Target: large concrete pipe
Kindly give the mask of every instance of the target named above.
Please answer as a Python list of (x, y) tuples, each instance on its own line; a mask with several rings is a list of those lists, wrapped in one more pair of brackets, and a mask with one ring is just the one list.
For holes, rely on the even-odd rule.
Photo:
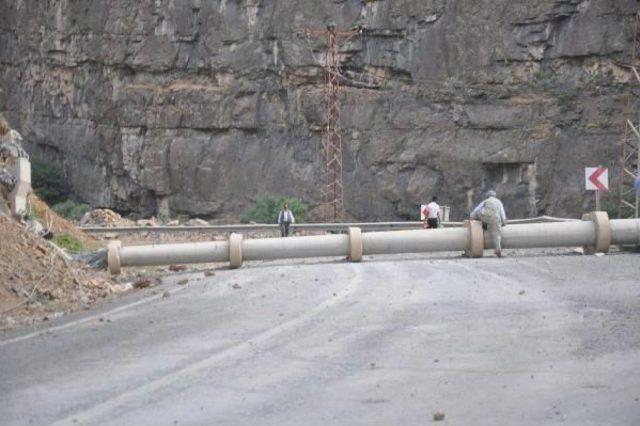
[(631, 245), (640, 246), (640, 219), (631, 220), (619, 219), (610, 221), (611, 237), (612, 243), (618, 245)]
[(366, 233), (362, 234), (362, 239), (363, 253), (367, 255), (402, 253), (413, 253), (447, 251), (463, 251), (467, 248), (469, 232), (467, 228), (453, 228), (449, 229), (444, 229), (400, 231), (395, 231)]
[(293, 258), (320, 257), (345, 256), (349, 255), (349, 235), (320, 235), (318, 236), (311, 236), (280, 238), (254, 239), (248, 239), (243, 242), (243, 260), (263, 260)]
[(350, 237), (346, 235), (334, 235), (243, 240), (242, 234), (231, 234), (229, 241), (161, 244), (122, 247), (119, 241), (112, 241), (108, 246), (108, 263), (111, 273), (119, 274), (122, 267), (176, 264), (211, 263), (229, 261), (232, 267), (240, 267), (243, 260), (263, 260), (289, 258), (349, 256)]
[[(464, 251), (470, 257), (480, 257), (485, 249), (493, 248), (491, 240), (483, 232), (481, 222), (467, 220), (464, 227), (444, 229), (362, 233), (359, 228), (350, 228), (348, 235), (330, 235), (242, 240), (242, 234), (231, 234), (228, 242), (201, 242), (122, 247), (118, 241), (109, 244), (108, 262), (110, 271), (115, 274), (120, 273), (120, 267), (158, 265), (177, 263), (207, 263), (229, 261), (232, 267), (241, 267), (243, 260), (257, 260), (316, 257), (348, 256), (351, 261), (360, 261), (363, 255), (449, 251)], [(510, 225), (502, 230), (504, 248), (521, 248), (583, 246), (586, 253), (607, 252), (611, 244), (628, 245), (640, 245), (640, 219), (609, 220), (605, 212), (594, 212), (586, 215), (583, 221)]]
[(181, 263), (189, 264), (196, 263), (205, 263), (224, 262), (230, 260), (230, 243), (226, 241), (147, 245), (123, 247), (119, 241), (112, 241), (107, 246), (108, 252), (107, 259), (110, 272), (115, 275), (119, 274), (122, 267), (161, 265)]
[[(595, 224), (590, 221), (576, 221), (578, 222), (555, 223), (520, 225), (509, 225), (502, 228), (502, 244), (504, 248), (525, 248), (548, 247), (577, 246), (585, 246), (593, 243), (596, 230)], [(488, 233), (484, 233), (484, 247), (493, 249), (493, 243)]]
[(186, 263), (206, 263), (226, 261), (229, 260), (229, 249), (230, 243), (225, 241), (218, 242), (198, 242), (183, 244), (164, 244), (141, 246), (132, 246), (122, 247), (120, 253), (122, 266), (141, 266), (153, 264)]

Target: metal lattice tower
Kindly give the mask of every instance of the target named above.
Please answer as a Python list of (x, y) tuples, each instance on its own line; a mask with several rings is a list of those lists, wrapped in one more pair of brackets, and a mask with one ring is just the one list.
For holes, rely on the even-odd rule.
[(325, 103), (325, 112), (322, 143), (323, 165), (323, 186), (322, 190), (323, 200), (322, 214), (327, 222), (337, 222), (343, 220), (344, 210), (344, 199), (342, 167), (343, 163), (342, 140), (340, 124), (340, 97), (342, 76), (340, 72), (340, 57), (339, 52), (340, 44), (350, 40), (360, 33), (360, 30), (348, 31), (338, 31), (334, 25), (329, 25), (326, 30), (318, 31), (307, 31), (307, 35), (326, 39), (326, 50), (324, 67), (326, 76)]
[[(640, 111), (638, 107), (638, 98), (629, 90), (627, 96), (626, 107), (624, 116), (625, 124), (625, 128), (624, 137), (622, 143), (622, 150), (620, 162), (621, 167), (619, 217), (628, 217), (632, 216), (637, 218), (639, 215), (639, 200), (635, 193), (634, 182), (636, 177), (640, 172)], [(640, 10), (635, 15), (634, 37), (629, 67), (632, 73), (632, 79), (638, 84), (640, 84), (640, 75), (638, 71), (638, 61), (640, 53)]]

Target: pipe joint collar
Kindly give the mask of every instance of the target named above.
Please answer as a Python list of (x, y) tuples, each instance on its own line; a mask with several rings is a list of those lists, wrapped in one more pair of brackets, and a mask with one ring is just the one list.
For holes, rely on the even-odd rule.
[(237, 268), (241, 267), (243, 262), (242, 245), (243, 235), (236, 233), (232, 233), (229, 238), (229, 259), (231, 268)]
[(582, 219), (586, 221), (592, 221), (595, 226), (595, 240), (594, 245), (584, 246), (584, 254), (606, 253), (609, 251), (612, 238), (611, 228), (607, 212), (601, 211), (594, 211), (583, 215)]
[(356, 227), (348, 227), (349, 243), (349, 260), (352, 262), (360, 262), (363, 256), (363, 252), (362, 233), (360, 228)]
[(119, 275), (121, 272), (121, 258), (120, 253), (122, 245), (120, 241), (115, 240), (108, 243), (107, 248), (107, 261), (109, 272), (113, 275)]
[(469, 232), (467, 242), (467, 247), (465, 251), (465, 254), (467, 257), (478, 258), (483, 256), (484, 248), (484, 236), (481, 222), (474, 220), (466, 220), (464, 223)]

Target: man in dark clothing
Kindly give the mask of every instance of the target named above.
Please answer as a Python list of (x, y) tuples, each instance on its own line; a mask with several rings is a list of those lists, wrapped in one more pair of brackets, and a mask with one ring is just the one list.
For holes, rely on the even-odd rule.
[(279, 212), (278, 219), (278, 223), (281, 229), (281, 237), (285, 237), (289, 236), (289, 226), (293, 223), (295, 223), (295, 219), (292, 212), (289, 208), (287, 203), (285, 203), (282, 210)]

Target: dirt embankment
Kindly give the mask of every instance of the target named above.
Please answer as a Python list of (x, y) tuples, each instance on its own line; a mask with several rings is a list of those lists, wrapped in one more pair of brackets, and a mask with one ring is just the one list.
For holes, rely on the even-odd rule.
[[(118, 287), (105, 272), (93, 270), (82, 264), (69, 259), (63, 251), (43, 238), (28, 230), (19, 223), (0, 214), (0, 330), (50, 319), (67, 313), (88, 307), (119, 291)], [(88, 250), (100, 248), (100, 242), (88, 236), (73, 225), (50, 210), (47, 205), (34, 196), (30, 199), (34, 215), (42, 221), (43, 226), (50, 228), (54, 233), (62, 233), (71, 235), (81, 241)]]
[(29, 202), (32, 214), (46, 229), (50, 228), (54, 234), (67, 234), (72, 236), (83, 244), (87, 250), (95, 250), (100, 248), (102, 244), (96, 239), (86, 234), (79, 229), (72, 223), (55, 213), (46, 203), (39, 199), (34, 193), (29, 195)]

